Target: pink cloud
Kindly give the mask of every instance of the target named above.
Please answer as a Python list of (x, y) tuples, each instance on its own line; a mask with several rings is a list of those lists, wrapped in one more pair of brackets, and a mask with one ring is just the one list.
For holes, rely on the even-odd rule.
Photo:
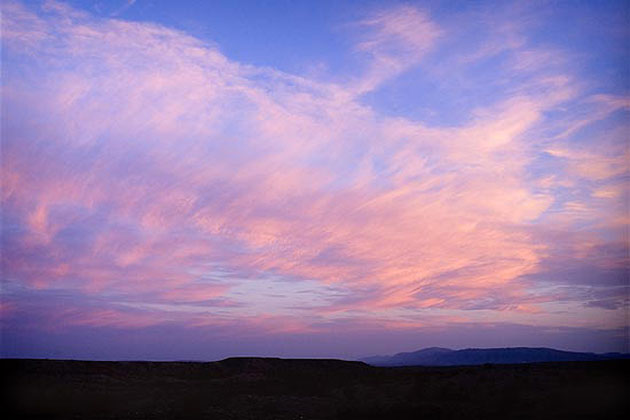
[[(474, 112), (470, 122), (457, 127), (434, 127), (400, 117), (384, 117), (356, 97), (418, 63), (445, 33), (424, 13), (409, 6), (376, 14), (359, 22), (368, 32), (356, 48), (372, 57), (359, 81), (346, 87), (232, 62), (217, 50), (185, 34), (151, 24), (98, 19), (52, 2), (45, 16), (12, 3), (3, 16), (10, 30), (4, 41), (19, 59), (27, 60), (34, 73), (10, 79), (3, 94), (11, 127), (3, 135), (3, 206), (19, 228), (7, 233), (10, 247), (3, 256), (3, 271), (19, 284), (39, 290), (69, 289), (89, 296), (110, 295), (145, 304), (192, 303), (224, 298), (241, 282), (262, 282), (271, 275), (296, 283), (311, 281), (341, 289), (344, 295), (308, 312), (316, 317), (352, 316), (353, 311), (393, 311), (379, 320), (383, 326), (422, 326), (425, 320), (410, 321), (391, 314), (399, 308), (421, 311), (456, 311), (456, 319), (474, 319), (467, 312), (486, 310), (537, 323), (545, 314), (541, 299), (522, 278), (540, 272), (542, 261), (552, 253), (555, 245), (530, 228), (561, 198), (551, 177), (542, 189), (530, 179), (527, 169), (545, 142), (537, 138), (548, 113), (576, 95), (577, 87), (562, 73), (544, 76), (536, 86), (518, 86), (515, 94)], [(219, 317), (213, 307), (205, 313), (160, 310), (132, 313), (108, 308), (64, 315), (78, 325), (139, 327), (183, 320), (198, 325), (239, 320), (284, 332), (309, 330), (314, 322), (270, 313), (251, 318), (234, 309)], [(549, 148), (551, 156), (569, 161), (558, 178), (602, 180), (625, 173), (624, 157), (600, 156), (596, 151), (576, 152), (577, 148)], [(563, 216), (582, 211), (588, 221), (602, 221), (608, 210), (565, 199)], [(607, 183), (593, 190), (595, 198), (612, 197)], [(254, 297), (242, 295), (237, 303), (246, 307)], [(568, 121), (561, 132), (567, 133), (580, 122)], [(621, 106), (615, 100), (603, 118)], [(602, 242), (596, 231), (593, 242)]]
[(430, 51), (443, 32), (441, 28), (429, 18), (427, 14), (411, 6), (400, 6), (395, 8), (385, 9), (357, 23), (366, 33), (363, 40), (357, 44), (357, 50), (369, 54), (372, 61), (368, 70), (362, 78), (357, 81), (353, 91), (360, 94), (373, 90), (384, 81), (419, 63), (424, 55)]

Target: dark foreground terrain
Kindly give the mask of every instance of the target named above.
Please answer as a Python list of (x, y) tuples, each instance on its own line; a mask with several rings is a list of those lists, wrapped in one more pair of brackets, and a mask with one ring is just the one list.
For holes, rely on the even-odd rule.
[(44, 360), (0, 360), (2, 368), (2, 412), (11, 414), (6, 419), (330, 419), (590, 419), (625, 418), (630, 411), (629, 374), (630, 360), (481, 366), (377, 368), (362, 363), (331, 360), (232, 358), (217, 362), (99, 362)]

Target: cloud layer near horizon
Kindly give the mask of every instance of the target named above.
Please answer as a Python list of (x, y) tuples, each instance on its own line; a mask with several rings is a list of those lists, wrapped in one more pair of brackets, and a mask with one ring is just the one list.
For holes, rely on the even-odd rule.
[[(2, 310), (5, 328), (48, 331), (76, 327), (136, 329), (166, 325), (231, 330), (235, 337), (255, 330), (273, 334), (392, 329), (415, 331), (460, 325), (504, 322), (529, 326), (604, 329), (625, 328), (628, 291), (628, 99), (622, 94), (603, 92), (571, 68), (570, 55), (529, 43), (526, 23), (506, 22), (466, 54), (447, 46), (463, 35), (447, 24), (441, 26), (422, 10), (409, 6), (377, 10), (352, 26), (358, 33), (354, 53), (362, 65), (341, 82), (332, 78), (312, 78), (234, 62), (214, 47), (184, 33), (153, 24), (97, 17), (52, 1), (37, 9), (10, 2), (3, 6), (2, 167)], [(365, 100), (399, 76), (419, 68), (431, 73), (452, 65), (452, 75), (476, 74), (484, 64), (497, 71), (487, 103), (470, 109), (460, 124), (438, 125), (382, 111)], [(493, 36), (511, 41), (493, 45)]]

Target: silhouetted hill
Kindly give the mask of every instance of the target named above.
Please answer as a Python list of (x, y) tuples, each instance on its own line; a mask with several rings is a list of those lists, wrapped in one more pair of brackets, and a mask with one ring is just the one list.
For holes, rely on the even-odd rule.
[(445, 348), (433, 347), (411, 352), (398, 353), (392, 356), (377, 356), (364, 358), (363, 361), (374, 366), (446, 366), (469, 365), (529, 363), (544, 362), (589, 361), (620, 359), (629, 358), (628, 354), (614, 353), (601, 354), (563, 351), (549, 348), (530, 348), (526, 347), (504, 348), (492, 348), (486, 349), (472, 348), (460, 350), (453, 350)]
[[(255, 358), (231, 358), (216, 362), (99, 362), (56, 360), (0, 360), (3, 419), (152, 419), (309, 420), (442, 419), (565, 419), (582, 418), (613, 419), (622, 418), (630, 409), (628, 373), (630, 362), (625, 360), (608, 361), (450, 367), (412, 367), (378, 368), (363, 363), (335, 360)], [(426, 354), (447, 353), (442, 349), (429, 349)]]

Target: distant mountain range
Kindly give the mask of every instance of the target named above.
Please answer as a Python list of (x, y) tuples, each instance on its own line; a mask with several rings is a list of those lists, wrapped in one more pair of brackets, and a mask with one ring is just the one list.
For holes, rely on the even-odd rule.
[(431, 347), (412, 352), (399, 353), (392, 356), (372, 356), (360, 360), (374, 366), (439, 366), (473, 365), (490, 364), (505, 364), (572, 361), (592, 361), (630, 358), (630, 354), (614, 353), (601, 354), (563, 351), (549, 348), (532, 348), (526, 347), (504, 348), (491, 348), (485, 349), (473, 348), (458, 350), (436, 347)]

